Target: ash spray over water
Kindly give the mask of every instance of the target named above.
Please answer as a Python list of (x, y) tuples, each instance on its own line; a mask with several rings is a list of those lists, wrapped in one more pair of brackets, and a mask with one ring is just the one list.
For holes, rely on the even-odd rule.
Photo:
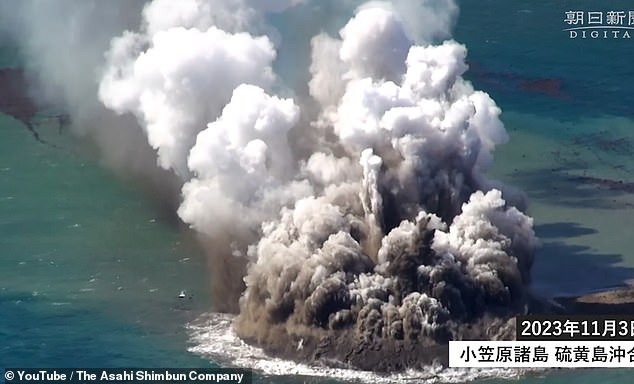
[[(431, 361), (446, 340), (466, 338), (506, 338), (513, 330), (509, 318), (527, 307), (531, 263), (536, 242), (531, 219), (523, 213), (523, 194), (486, 178), (495, 147), (508, 139), (493, 99), (464, 80), (466, 48), (447, 37), (458, 8), (451, 0), (426, 0), (415, 6), (406, 1), (374, 2), (361, 5), (336, 33), (321, 32), (319, 21), (307, 22), (305, 33), (310, 33), (311, 60), (305, 69), (308, 85), (287, 84), (274, 70), (279, 49), (296, 49), (285, 45), (285, 38), (266, 19), (271, 13), (316, 11), (320, 3), (300, 0), (258, 1), (155, 0), (143, 6), (141, 26), (113, 38), (106, 53), (96, 94), (113, 116), (135, 116), (134, 131), (141, 132), (157, 155), (157, 166), (176, 175), (182, 188), (178, 216), (199, 233), (210, 255), (215, 304), (219, 310), (239, 312), (234, 330), (243, 338), (279, 355), (305, 359), (330, 358), (361, 368), (387, 370), (402, 369)], [(329, 3), (340, 14), (351, 7), (353, 1)]]

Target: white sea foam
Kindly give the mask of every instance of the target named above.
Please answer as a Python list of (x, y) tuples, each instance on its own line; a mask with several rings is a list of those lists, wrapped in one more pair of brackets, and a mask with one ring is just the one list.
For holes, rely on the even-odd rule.
[(335, 379), (347, 382), (378, 383), (422, 383), (426, 384), (449, 383), (462, 383), (489, 378), (515, 379), (528, 373), (544, 372), (544, 370), (514, 369), (499, 369), (445, 368), (438, 366), (430, 366), (423, 370), (409, 370), (405, 372), (386, 375), (365, 371), (351, 369), (330, 367), (324, 363), (304, 364), (269, 356), (261, 349), (248, 344), (239, 338), (232, 329), (232, 323), (235, 316), (218, 313), (206, 313), (191, 323), (187, 327), (192, 345), (189, 351), (214, 361), (223, 366), (229, 366), (253, 369), (256, 373), (266, 376), (306, 376)]

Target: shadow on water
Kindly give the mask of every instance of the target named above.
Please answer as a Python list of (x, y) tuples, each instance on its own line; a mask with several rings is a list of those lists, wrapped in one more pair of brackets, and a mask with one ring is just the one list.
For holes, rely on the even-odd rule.
[(585, 227), (577, 223), (566, 222), (541, 224), (535, 227), (537, 236), (542, 240), (542, 245), (538, 251), (533, 269), (533, 284), (536, 290), (556, 296), (585, 294), (601, 290), (623, 286), (625, 282), (634, 278), (634, 268), (616, 265), (623, 261), (623, 256), (616, 254), (605, 254), (599, 253), (587, 246), (567, 244), (560, 240), (552, 240), (556, 238), (571, 238), (598, 233), (595, 229)]
[(634, 268), (617, 266), (617, 264), (623, 261), (623, 256), (616, 254), (601, 254), (594, 251), (590, 247), (566, 244), (560, 241), (544, 242), (537, 254), (536, 262), (533, 269), (534, 282), (537, 287), (544, 285), (554, 290), (553, 294), (581, 294), (595, 292), (599, 290), (623, 286), (627, 280), (634, 278)]
[(566, 168), (553, 168), (549, 169), (527, 170), (515, 170), (509, 178), (514, 185), (520, 185), (523, 190), (534, 201), (545, 201), (553, 205), (574, 208), (582, 207), (588, 208), (618, 210), (623, 209), (633, 209), (634, 205), (630, 202), (619, 200), (623, 197), (631, 196), (633, 184), (619, 180), (604, 179), (595, 177), (573, 175), (566, 172)]
[[(540, 224), (535, 227), (536, 234), (542, 241), (542, 245), (538, 251), (533, 269), (533, 285), (537, 291), (551, 295), (574, 295), (623, 286), (626, 281), (634, 279), (634, 268), (618, 266), (625, 260), (622, 254), (602, 253), (588, 246), (567, 243), (565, 239), (597, 234), (598, 230), (573, 222), (553, 222)], [(573, 176), (560, 169), (551, 170), (519, 171), (513, 175), (513, 182), (519, 184), (532, 200), (541, 200), (551, 205), (563, 207), (610, 210), (633, 209), (632, 204), (621, 198), (631, 195), (626, 188), (617, 188), (611, 183), (607, 183), (603, 180), (598, 180)], [(544, 174), (549, 174), (548, 183), (544, 182)]]
[(562, 238), (562, 237), (569, 238), (593, 234), (599, 232), (595, 229), (585, 227), (577, 223), (569, 222), (558, 222), (556, 223), (548, 223), (537, 225), (534, 228), (539, 238), (543, 239)]

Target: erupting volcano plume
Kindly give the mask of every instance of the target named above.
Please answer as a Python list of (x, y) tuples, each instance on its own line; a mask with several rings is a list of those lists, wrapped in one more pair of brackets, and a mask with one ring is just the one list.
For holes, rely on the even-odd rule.
[[(156, 152), (159, 166), (174, 173), (182, 183), (179, 217), (197, 231), (209, 252), (215, 303), (219, 309), (239, 312), (234, 325), (238, 336), (273, 353), (307, 359), (335, 359), (360, 368), (401, 369), (432, 360), (435, 347), (453, 338), (508, 338), (514, 325), (506, 320), (526, 309), (535, 240), (531, 219), (523, 213), (523, 194), (485, 177), (496, 146), (508, 140), (495, 101), (463, 79), (467, 48), (449, 38), (449, 30), (458, 10), (451, 0), (403, 1), (371, 3), (356, 8), (351, 19), (336, 26), (320, 24), (309, 12), (325, 12), (317, 2), (295, 0), (263, 1), (156, 0), (143, 6), (141, 26), (111, 39), (98, 83), (98, 98), (108, 110), (122, 116), (134, 116), (150, 147)], [(307, 51), (288, 44), (289, 39), (267, 17), (281, 11), (306, 18), (306, 44), (311, 46), (310, 58), (294, 57), (300, 68), (277, 60)], [(308, 80), (299, 85), (275, 69), (292, 67)], [(329, 3), (339, 14), (354, 8), (350, 1)], [(392, 356), (380, 365), (377, 356)]]

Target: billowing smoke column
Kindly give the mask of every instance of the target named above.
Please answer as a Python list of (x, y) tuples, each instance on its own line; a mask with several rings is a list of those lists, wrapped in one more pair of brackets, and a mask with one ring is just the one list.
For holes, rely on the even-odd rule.
[[(390, 344), (410, 346), (466, 337), (504, 337), (509, 328), (488, 328), (481, 320), (492, 316), (503, 317), (523, 310), (535, 242), (531, 219), (503, 200), (501, 190), (492, 189), (483, 174), (491, 160), (493, 148), (507, 139), (498, 117), (500, 111), (486, 93), (476, 91), (460, 77), (466, 69), (464, 47), (450, 40), (438, 46), (412, 46), (396, 14), (383, 8), (364, 8), (341, 31), (341, 42), (324, 36), (317, 37), (312, 47), (340, 47), (325, 51), (335, 55), (322, 73), (315, 65), (312, 92), (325, 106), (321, 124), (332, 128), (341, 152), (315, 153), (303, 169), (318, 192), (282, 209), (280, 219), (263, 224), (263, 238), (249, 250), (250, 261), (237, 329), (244, 337), (262, 344), (282, 346), (290, 340), (303, 339), (302, 346), (330, 339), (334, 351), (362, 345)], [(325, 89), (342, 97), (332, 101), (320, 93), (322, 84), (330, 82)], [(325, 356), (335, 356), (351, 362), (349, 355), (325, 352)], [(340, 68), (340, 76), (326, 79), (332, 68)], [(358, 173), (349, 170), (352, 161), (357, 162)], [(324, 178), (323, 166), (330, 170)]]
[[(451, 0), (377, 2), (361, 6), (335, 37), (323, 32), (313, 37), (310, 67), (305, 69), (308, 84), (288, 84), (274, 72), (278, 50), (285, 40), (267, 20), (266, 14), (296, 8), (315, 10), (308, 1), (207, 0), (156, 0), (145, 5), (140, 30), (126, 32), (111, 40), (98, 86), (99, 101), (116, 115), (136, 117), (137, 125), (129, 128), (141, 132), (157, 155), (157, 166), (174, 174), (181, 184), (180, 218), (198, 232), (209, 252), (215, 303), (220, 310), (240, 311), (234, 327), (240, 336), (278, 354), (303, 358), (330, 357), (362, 368), (403, 369), (429, 358), (435, 345), (459, 338), (505, 338), (512, 326), (505, 320), (525, 309), (535, 240), (531, 219), (522, 213), (523, 195), (485, 178), (495, 146), (508, 140), (497, 107), (487, 94), (476, 90), (460, 76), (466, 71), (466, 47), (445, 38), (458, 9)], [(402, 361), (382, 366), (369, 358), (373, 353), (384, 361), (395, 355)], [(306, 29), (321, 30), (314, 18), (306, 16)], [(331, 6), (344, 10), (352, 1), (341, 1)], [(101, 150), (112, 151), (107, 141)]]
[[(142, 123), (151, 146), (157, 150), (159, 165), (180, 175), (184, 182), (179, 216), (207, 238), (220, 274), (234, 273), (230, 281), (220, 284), (218, 296), (241, 293), (236, 330), (240, 336), (285, 355), (301, 340), (306, 356), (322, 355), (352, 362), (339, 354), (342, 345), (430, 345), (464, 337), (503, 337), (508, 328), (490, 329), (483, 319), (507, 317), (523, 309), (535, 242), (531, 219), (505, 201), (484, 175), (495, 147), (507, 139), (495, 102), (460, 77), (466, 71), (464, 46), (450, 40), (438, 45), (414, 45), (395, 9), (379, 4), (362, 7), (340, 32), (340, 40), (321, 33), (313, 39), (310, 93), (321, 107), (308, 127), (301, 127), (300, 108), (293, 100), (270, 95), (276, 81), (272, 66), (276, 53), (270, 38), (218, 28), (205, 13), (203, 3), (193, 3), (203, 11), (179, 14), (178, 24), (155, 19), (154, 7), (165, 6), (160, 0), (145, 8), (145, 33), (124, 35), (112, 42), (108, 69), (101, 83), (100, 96), (106, 106), (118, 112), (133, 112)], [(293, 150), (292, 130), (311, 131), (314, 143), (308, 154)], [(333, 347), (316, 355), (320, 343), (334, 337)], [(244, 286), (234, 283), (244, 274)]]

